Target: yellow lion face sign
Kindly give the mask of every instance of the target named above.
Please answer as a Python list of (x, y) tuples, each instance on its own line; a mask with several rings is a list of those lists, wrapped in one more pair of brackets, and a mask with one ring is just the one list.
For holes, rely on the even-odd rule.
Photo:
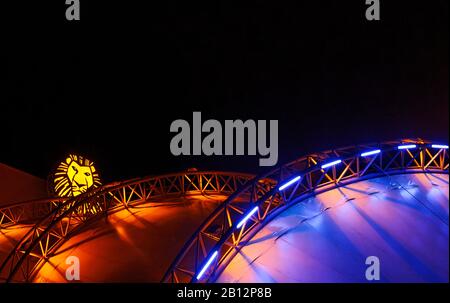
[(98, 172), (97, 173), (93, 162), (83, 157), (75, 155), (69, 155), (65, 161), (61, 162), (57, 168), (53, 178), (54, 192), (61, 197), (74, 197), (86, 192), (90, 189), (99, 187), (101, 184)]

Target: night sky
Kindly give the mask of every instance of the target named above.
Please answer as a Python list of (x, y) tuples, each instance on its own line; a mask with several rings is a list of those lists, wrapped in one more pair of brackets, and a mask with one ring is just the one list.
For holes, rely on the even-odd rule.
[(81, 1), (81, 22), (65, 21), (65, 7), (62, 1), (10, 1), (2, 6), (2, 19), (6, 19), (1, 38), (2, 57), (0, 101), (0, 161), (44, 178), (57, 162), (71, 152), (79, 153), (95, 161), (103, 179), (112, 180), (179, 171), (191, 167), (251, 172), (259, 172), (270, 169), (258, 167), (258, 156), (175, 157), (170, 153), (169, 144), (173, 135), (169, 131), (171, 121), (178, 119), (192, 120), (192, 111), (201, 111), (204, 119), (230, 119), (279, 120), (279, 164), (312, 152), (354, 144), (410, 137), (448, 142), (449, 133), (448, 68), (448, 1), (381, 1), (381, 21), (367, 21), (365, 17), (366, 1), (295, 1), (291, 2), (255, 1), (208, 1), (197, 3), (190, 1), (166, 1), (162, 4), (124, 1)]

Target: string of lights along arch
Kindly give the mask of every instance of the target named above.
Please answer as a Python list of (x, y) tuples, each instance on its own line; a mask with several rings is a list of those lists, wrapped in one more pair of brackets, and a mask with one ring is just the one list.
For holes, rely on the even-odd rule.
[(77, 156), (69, 156), (58, 166), (51, 184), (58, 185), (60, 180), (65, 179), (66, 183), (58, 188), (62, 196), (10, 205), (0, 208), (0, 229), (24, 222), (36, 222), (17, 244), (0, 266), (0, 276), (7, 277), (7, 281), (31, 281), (42, 265), (66, 241), (89, 222), (103, 218), (114, 210), (133, 207), (151, 200), (160, 201), (161, 197), (169, 197), (196, 194), (224, 194), (229, 197), (216, 208), (187, 241), (162, 278), (162, 282), (212, 282), (228, 264), (240, 248), (268, 222), (289, 206), (326, 191), (362, 180), (397, 174), (418, 173), (448, 173), (449, 162), (448, 145), (421, 140), (406, 139), (373, 144), (358, 145), (326, 151), (305, 156), (258, 176), (228, 172), (205, 172), (191, 171), (113, 183), (101, 186), (97, 171), (90, 160)]
[[(419, 173), (441, 173), (448, 174), (449, 162), (448, 145), (419, 140), (405, 139), (407, 140), (391, 141), (378, 144), (370, 144), (354, 146), (332, 150), (306, 156), (279, 167), (254, 179), (237, 192), (230, 196), (200, 227), (184, 246), (162, 279), (163, 282), (213, 282), (225, 268), (240, 249), (268, 222), (288, 207), (294, 203), (298, 203), (310, 197), (338, 187), (368, 179), (398, 174)], [(276, 180), (276, 184), (269, 188), (262, 189), (258, 183), (266, 179)], [(243, 199), (248, 199), (248, 207), (233, 214), (233, 210), (238, 209)], [(213, 234), (209, 232), (211, 226), (220, 225), (221, 234)], [(195, 258), (195, 262), (185, 262)], [(203, 238), (209, 238), (208, 243)]]

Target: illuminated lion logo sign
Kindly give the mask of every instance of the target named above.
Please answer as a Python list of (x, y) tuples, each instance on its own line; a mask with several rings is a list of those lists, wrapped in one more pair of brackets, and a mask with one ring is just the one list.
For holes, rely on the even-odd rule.
[(96, 170), (93, 162), (83, 157), (75, 155), (70, 155), (64, 161), (59, 164), (53, 176), (53, 192), (60, 197), (74, 197), (84, 193), (91, 189), (101, 186), (99, 175)]

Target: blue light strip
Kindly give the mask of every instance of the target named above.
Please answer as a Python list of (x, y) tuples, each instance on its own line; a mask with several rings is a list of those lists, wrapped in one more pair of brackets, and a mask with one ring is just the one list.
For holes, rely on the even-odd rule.
[(280, 191), (281, 191), (293, 184), (299, 180), (300, 180), (300, 178), (302, 177), (298, 176), (280, 186), (278, 189)]
[(207, 263), (205, 264), (200, 272), (197, 276), (197, 280), (200, 280), (203, 275), (208, 268), (217, 256), (218, 255), (218, 251), (215, 251), (209, 259)]
[(382, 151), (379, 149), (375, 149), (377, 150), (374, 150), (362, 153), (361, 156), (361, 157), (365, 157), (377, 154), (378, 154)]
[(255, 213), (256, 213), (257, 210), (258, 212), (258, 206), (255, 207), (255, 208), (242, 219), (236, 227), (237, 229), (238, 227), (238, 229), (242, 227), (247, 220)]
[(443, 149), (447, 149), (450, 147), (447, 145), (434, 144), (433, 143), (432, 148)]
[(324, 164), (320, 167), (323, 169), (336, 165), (342, 162), (343, 161), (339, 159), (334, 161), (333, 161), (329, 163)]
[(410, 144), (408, 145), (402, 145), (398, 146), (398, 150), (411, 149), (413, 149), (417, 147), (418, 146), (414, 144)]

